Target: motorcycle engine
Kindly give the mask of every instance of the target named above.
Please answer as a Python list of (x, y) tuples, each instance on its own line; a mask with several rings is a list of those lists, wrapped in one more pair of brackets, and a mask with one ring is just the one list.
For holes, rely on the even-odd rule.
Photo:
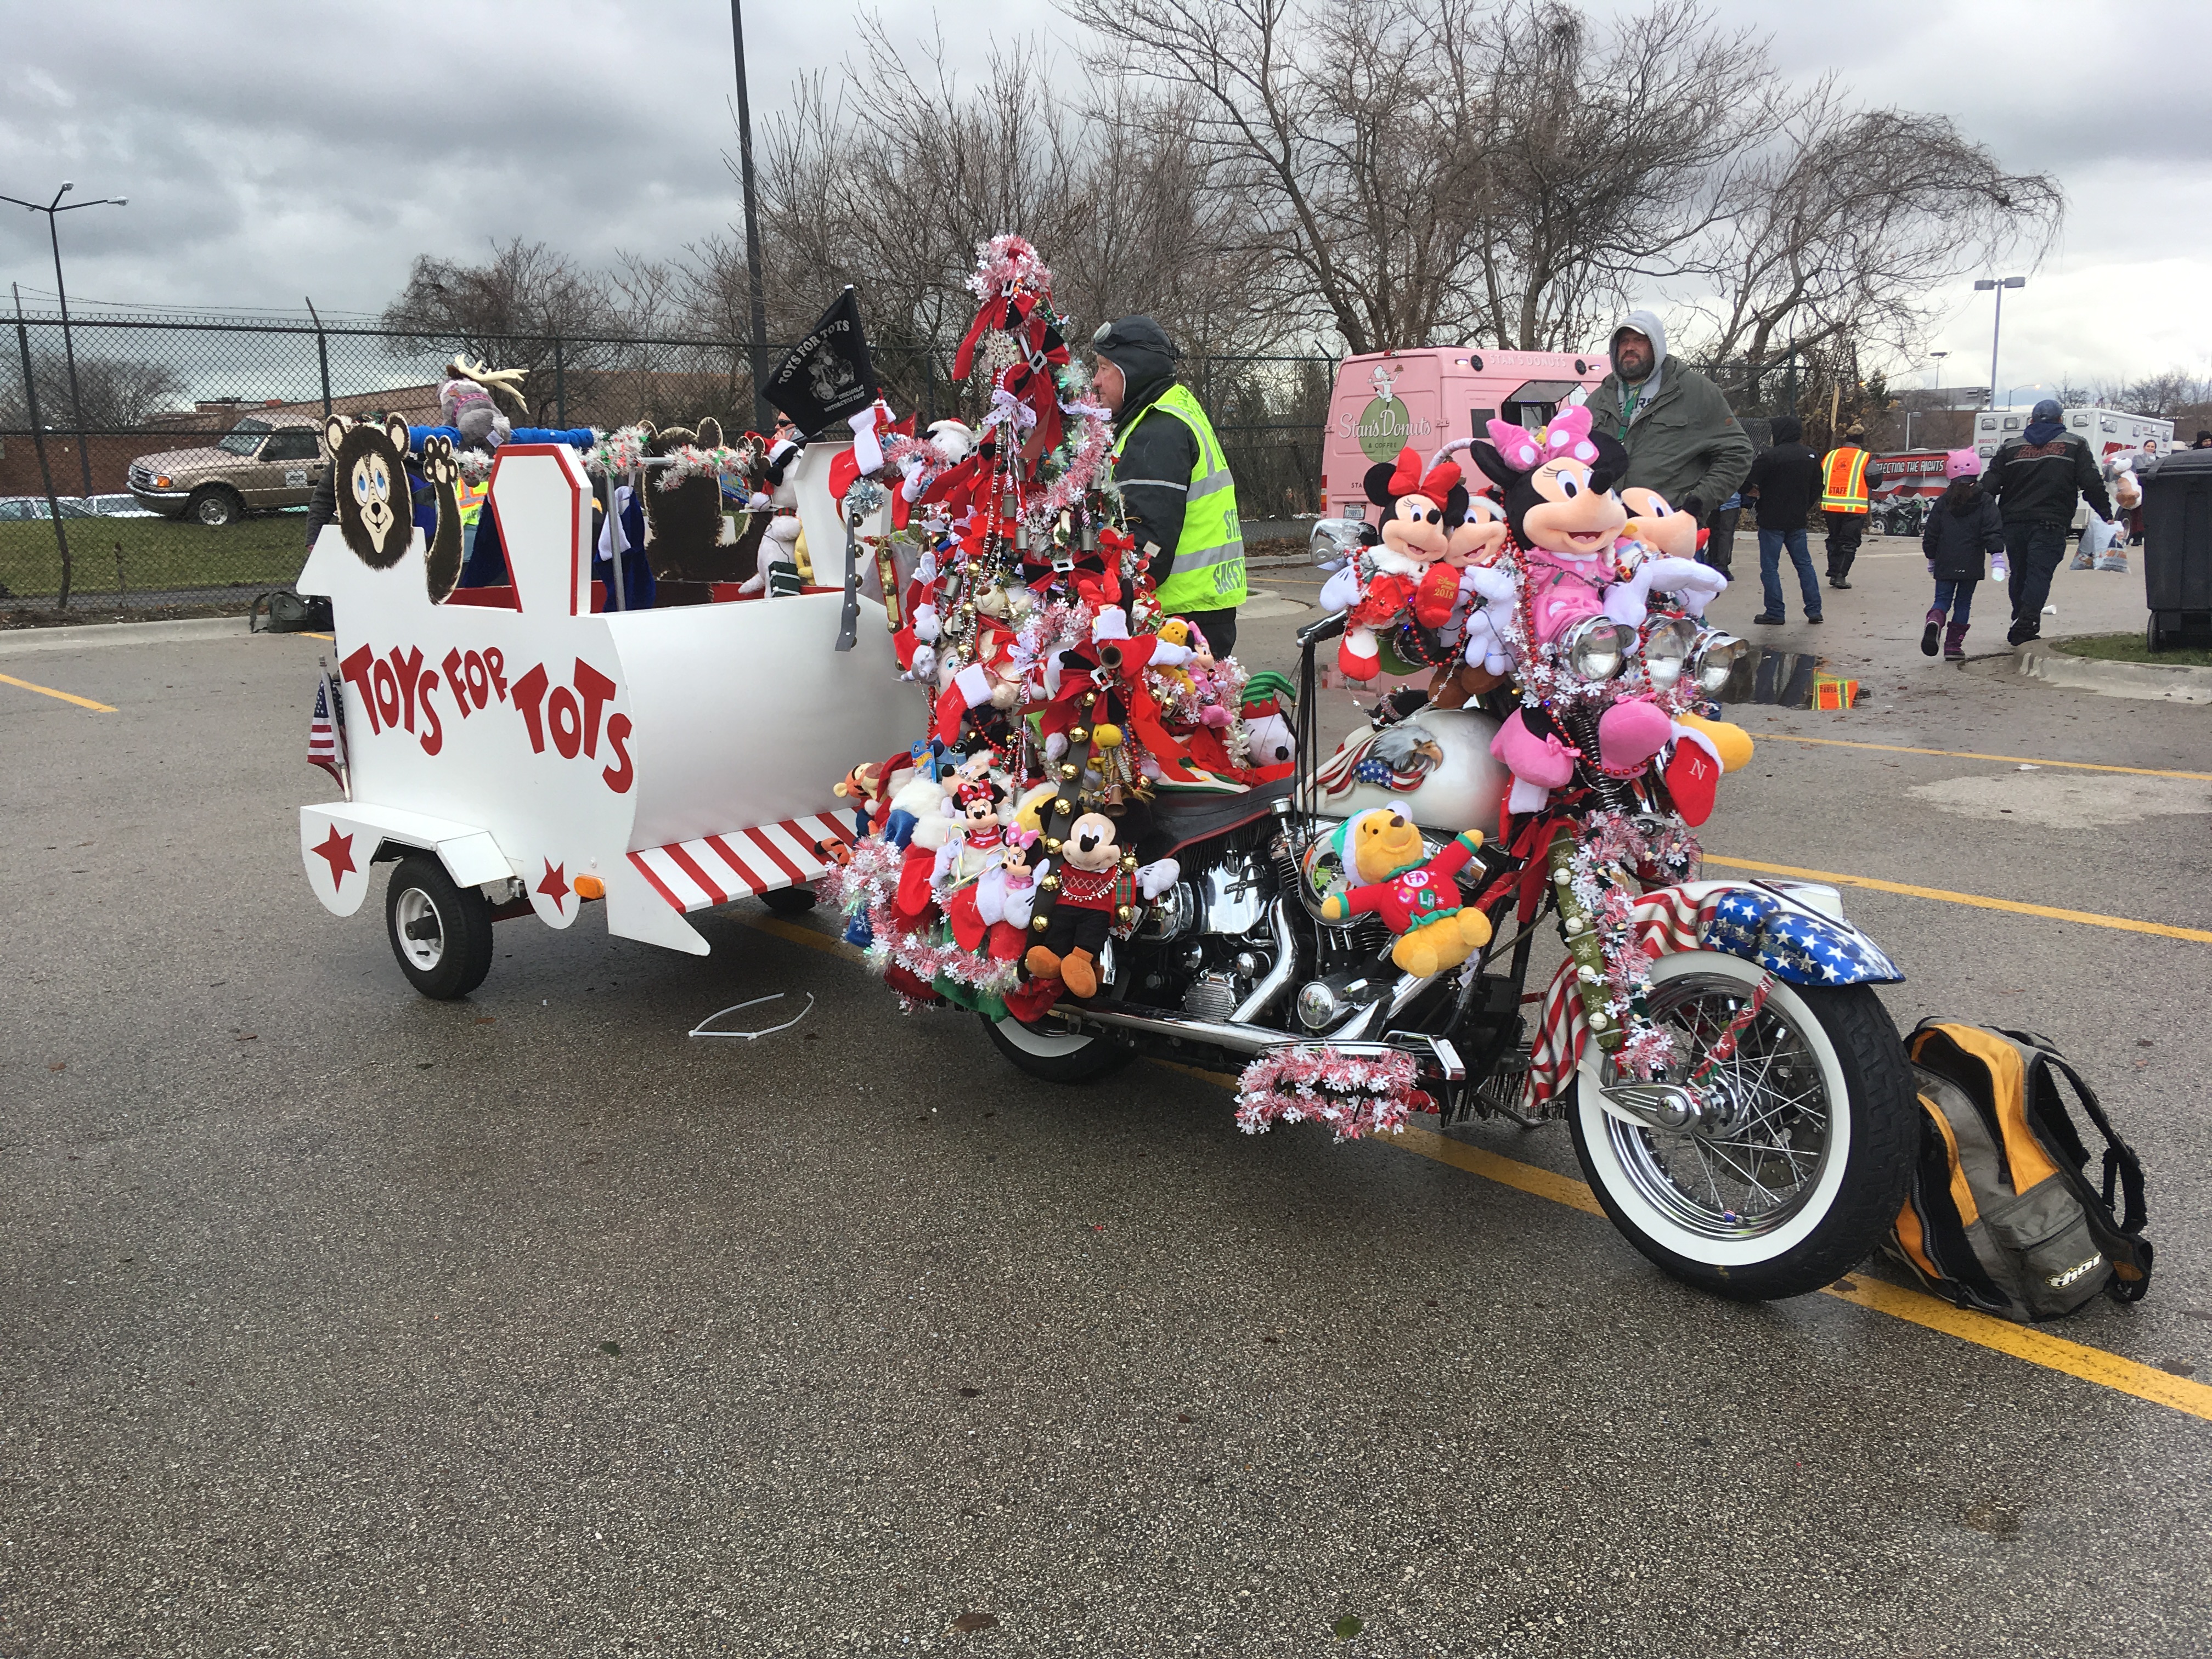
[(1270, 910), (1279, 892), (1280, 880), (1258, 834), (1231, 836), (1212, 861), (1194, 868), (1152, 904), (1137, 935), (1146, 954), (1139, 994), (1153, 1005), (1174, 1007), (1194, 1018), (1225, 1021), (1276, 965), (1279, 946), (1269, 923)]

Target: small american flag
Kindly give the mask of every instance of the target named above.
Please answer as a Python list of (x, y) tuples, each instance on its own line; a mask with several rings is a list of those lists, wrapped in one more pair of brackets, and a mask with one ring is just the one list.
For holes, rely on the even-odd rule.
[(326, 770), (350, 799), (339, 695), (326, 671), (319, 674), (311, 720), (307, 756), (310, 763)]

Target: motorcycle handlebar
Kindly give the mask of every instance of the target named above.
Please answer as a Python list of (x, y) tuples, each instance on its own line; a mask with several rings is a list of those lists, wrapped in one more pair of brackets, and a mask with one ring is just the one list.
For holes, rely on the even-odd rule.
[(1348, 612), (1339, 611), (1299, 631), (1295, 638), (1302, 652), (1310, 651), (1316, 646), (1343, 633), (1347, 623)]

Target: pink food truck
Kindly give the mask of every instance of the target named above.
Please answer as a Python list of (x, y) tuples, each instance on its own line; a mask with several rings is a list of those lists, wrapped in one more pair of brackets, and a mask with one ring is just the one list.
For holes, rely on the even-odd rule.
[(1363, 479), (1376, 462), (1395, 461), (1401, 447), (1411, 446), (1425, 457), (1454, 439), (1479, 435), (1492, 417), (1534, 428), (1545, 423), (1560, 406), (1597, 386), (1609, 371), (1609, 359), (1602, 354), (1509, 351), (1464, 346), (1424, 348), (1352, 356), (1341, 363), (1331, 401), (1322, 452), (1322, 519), (1376, 522), (1379, 510), (1366, 500)]

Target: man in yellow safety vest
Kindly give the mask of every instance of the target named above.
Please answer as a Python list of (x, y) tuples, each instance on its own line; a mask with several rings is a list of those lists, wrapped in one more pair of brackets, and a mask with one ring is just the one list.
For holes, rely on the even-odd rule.
[(1237, 639), (1237, 607), (1246, 599), (1245, 553), (1233, 483), (1220, 442), (1197, 398), (1174, 378), (1175, 348), (1152, 318), (1130, 315), (1103, 325), (1092, 337), (1098, 359), (1093, 395), (1115, 416), (1115, 479), (1121, 495), (1127, 527), (1146, 558), (1163, 611), (1189, 621), (1217, 657), (1231, 654)]
[(1870, 491), (1881, 482), (1882, 471), (1863, 446), (1863, 427), (1854, 423), (1849, 429), (1844, 443), (1828, 453), (1823, 462), (1821, 504), (1826, 526), (1826, 544), (1828, 581), (1832, 588), (1847, 591), (1851, 586), (1849, 576), (1869, 520)]

